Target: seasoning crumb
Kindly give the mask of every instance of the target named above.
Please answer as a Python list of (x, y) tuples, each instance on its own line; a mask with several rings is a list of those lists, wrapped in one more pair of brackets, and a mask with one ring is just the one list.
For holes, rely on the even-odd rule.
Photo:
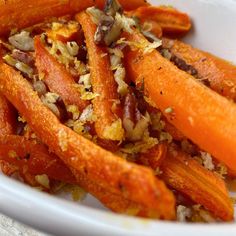
[(62, 151), (65, 152), (63, 151), (67, 151), (68, 147), (67, 133), (62, 129), (60, 129), (58, 133), (59, 142), (59, 146), (60, 146)]
[(167, 107), (169, 108), (166, 108), (164, 112), (168, 114), (173, 113), (173, 111), (174, 111), (172, 107)]

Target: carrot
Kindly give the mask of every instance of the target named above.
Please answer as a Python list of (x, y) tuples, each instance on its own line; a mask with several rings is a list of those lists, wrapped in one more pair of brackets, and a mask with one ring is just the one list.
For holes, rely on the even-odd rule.
[(118, 195), (110, 193), (107, 189), (103, 189), (98, 185), (84, 176), (75, 171), (75, 176), (77, 176), (77, 181), (71, 172), (55, 154), (50, 154), (45, 146), (34, 141), (30, 141), (23, 137), (13, 135), (0, 138), (0, 162), (3, 162), (4, 171), (8, 176), (18, 171), (23, 178), (31, 185), (35, 185), (35, 176), (45, 174), (51, 179), (61, 181), (65, 183), (77, 184), (93, 195), (107, 207), (115, 212), (120, 213), (134, 214), (145, 217), (159, 218), (159, 212), (156, 212), (152, 209), (147, 209), (141, 205), (137, 204)]
[(156, 146), (149, 150), (145, 153), (142, 154), (137, 158), (137, 162), (146, 166), (148, 166), (152, 168), (153, 170), (158, 171), (161, 165), (165, 160), (167, 152), (167, 145), (163, 143), (157, 145)]
[(191, 21), (188, 15), (184, 13), (180, 12), (173, 8), (169, 7), (144, 6), (143, 6), (127, 14), (130, 16), (134, 16), (140, 19), (141, 23), (145, 22), (146, 21), (153, 21), (158, 23), (161, 27), (164, 35), (169, 35), (177, 37), (177, 36), (181, 36), (187, 33), (188, 33), (191, 28)]
[(97, 183), (102, 187), (110, 191), (140, 204), (158, 211), (163, 219), (171, 219), (175, 218), (175, 201), (172, 193), (168, 190), (163, 182), (155, 178), (154, 173), (147, 168), (136, 165), (116, 156), (94, 144), (90, 141), (79, 135), (60, 123), (54, 114), (47, 109), (43, 104), (28, 82), (16, 71), (12, 68), (5, 64), (0, 63), (0, 90), (13, 104), (25, 118), (30, 126), (39, 138), (51, 148), (49, 149), (59, 156), (69, 168), (72, 168)]
[(122, 214), (124, 214), (143, 217), (147, 218), (158, 219), (161, 217), (160, 212), (152, 208), (147, 208), (144, 206), (140, 204), (138, 204), (125, 198), (121, 196), (110, 192), (109, 189), (105, 189), (101, 187), (96, 183), (90, 180), (86, 177), (84, 175), (78, 174), (78, 172), (72, 170), (73, 174), (75, 175), (79, 185), (80, 186), (85, 190), (90, 193), (95, 197), (105, 206), (114, 212)]
[(165, 144), (159, 144), (147, 152), (148, 153), (143, 154), (137, 159), (138, 163), (148, 166), (157, 171), (157, 174), (172, 188), (182, 193), (187, 196), (193, 201), (204, 206), (204, 207), (210, 211), (217, 217), (221, 218), (222, 220), (229, 221), (233, 219), (233, 208), (232, 203), (229, 197), (229, 194), (226, 188), (224, 181), (216, 175), (203, 167), (196, 161), (194, 159), (183, 152), (179, 151), (176, 147), (169, 147)]
[(25, 175), (27, 171), (31, 175), (35, 176), (38, 175), (47, 174), (49, 178), (62, 181), (68, 183), (75, 183), (75, 179), (70, 170), (66, 167), (62, 161), (55, 156), (55, 154), (49, 154), (47, 147), (45, 145), (34, 142), (36, 141), (28, 140), (21, 136), (9, 135), (11, 136), (0, 137), (0, 159), (18, 167), (19, 168), (19, 172)]
[[(145, 0), (128, 0), (130, 1), (124, 0), (118, 0), (119, 2), (125, 10), (132, 10), (142, 6), (146, 6), (151, 5)], [(103, 0), (95, 0), (94, 3), (95, 1), (95, 6), (100, 7), (98, 8), (103, 9), (105, 4), (105, 1)]]
[(10, 134), (14, 134), (14, 133), (16, 130), (16, 113), (14, 107), (7, 101), (5, 97), (0, 94), (0, 136), (2, 136)]
[(163, 46), (169, 49), (172, 54), (177, 57), (185, 61), (189, 65), (195, 68), (197, 72), (197, 76), (202, 82), (209, 83), (210, 88), (222, 95), (232, 100), (236, 101), (236, 66), (226, 61), (208, 53), (192, 47), (192, 46), (177, 40), (163, 39)]
[[(145, 93), (162, 112), (171, 123), (187, 137), (204, 150), (212, 154), (215, 158), (229, 166), (232, 170), (236, 170), (236, 141), (234, 137), (236, 136), (236, 105), (225, 98), (219, 95), (199, 82), (193, 77), (175, 67), (171, 62), (161, 56), (156, 50), (146, 54), (141, 51), (137, 51), (128, 50), (125, 56), (126, 66), (128, 75), (138, 84), (143, 83), (145, 88)], [(143, 36), (139, 33), (131, 35), (127, 35), (127, 39), (131, 41), (142, 41), (146, 42)]]
[(178, 129), (166, 120), (165, 121), (165, 128), (164, 126), (165, 131), (169, 133), (172, 137), (174, 140), (178, 141), (182, 141), (187, 138), (178, 130)]
[[(20, 1), (22, 0), (0, 0), (0, 24), (1, 26), (0, 31), (0, 35), (9, 33), (13, 29), (21, 29), (43, 21), (49, 18), (62, 16), (68, 14), (74, 14), (83, 10), (89, 7), (96, 5), (102, 8), (105, 4), (105, 0), (69, 0), (65, 1), (57, 0), (36, 0), (32, 1), (28, 0)], [(147, 3), (143, 0), (134, 0), (130, 1), (120, 0), (120, 2), (125, 9), (129, 10), (134, 9), (140, 6), (147, 5)]]
[(63, 65), (58, 62), (47, 50), (41, 41), (40, 37), (35, 37), (35, 47), (36, 61), (36, 65), (39, 71), (44, 74), (44, 81), (52, 92), (58, 93), (67, 105), (76, 105), (80, 111), (84, 110), (87, 107), (88, 103), (80, 98), (81, 96), (80, 91), (76, 88), (76, 84), (73, 78)]
[(229, 221), (233, 220), (234, 211), (232, 202), (229, 197), (229, 194), (226, 188), (224, 181), (218, 177), (218, 176), (202, 167), (199, 163), (190, 157), (186, 154), (170, 147), (167, 153), (167, 156), (162, 163), (160, 168), (162, 172), (161, 176), (166, 183), (173, 188), (180, 192), (185, 194), (189, 197), (195, 202), (202, 205), (211, 212), (217, 217), (221, 218), (222, 220)]
[[(17, 123), (16, 117), (16, 113), (15, 109), (7, 100), (1, 93), (0, 95), (0, 136), (8, 135), (13, 134), (16, 130), (16, 121)], [(2, 62), (2, 59), (3, 51), (0, 44), (0, 62)]]
[[(96, 31), (96, 25), (92, 21), (89, 15), (83, 12), (75, 16), (81, 25), (84, 32), (89, 58), (89, 63), (91, 75), (91, 81), (93, 88), (93, 92), (100, 95), (93, 100), (94, 112), (97, 117), (97, 121), (95, 123), (95, 128), (98, 136), (103, 139), (108, 139), (116, 141), (120, 141), (123, 139), (124, 133), (121, 123), (120, 116), (121, 116), (120, 112), (121, 108), (120, 104), (118, 104), (119, 98), (117, 90), (117, 85), (115, 81), (114, 76), (111, 70), (110, 58), (106, 47), (99, 46), (95, 44), (94, 40), (94, 36)], [(118, 128), (117, 128), (110, 131), (108, 130), (117, 123)]]

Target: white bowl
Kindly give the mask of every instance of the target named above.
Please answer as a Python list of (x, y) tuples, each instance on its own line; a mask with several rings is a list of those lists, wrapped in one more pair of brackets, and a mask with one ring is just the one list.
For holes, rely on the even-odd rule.
[[(116, 235), (136, 235), (134, 236), (143, 235), (144, 236), (149, 235), (162, 236), (179, 235), (183, 236), (187, 235), (196, 236), (209, 234), (207, 236), (235, 235), (236, 229), (236, 224), (212, 224), (208, 225), (198, 224), (185, 224), (146, 220), (142, 219), (116, 215), (107, 211), (93, 198), (90, 195), (83, 203), (79, 204), (38, 192), (31, 188), (15, 181), (0, 174), (0, 211), (5, 214), (22, 222), (43, 231), (58, 235), (107, 235), (111, 236)], [(206, 50), (231, 61), (236, 62), (236, 31), (233, 29), (236, 24), (236, 0), (154, 0), (152, 4), (165, 4), (172, 5), (190, 14), (194, 22), (194, 30), (185, 40), (202, 49)]]

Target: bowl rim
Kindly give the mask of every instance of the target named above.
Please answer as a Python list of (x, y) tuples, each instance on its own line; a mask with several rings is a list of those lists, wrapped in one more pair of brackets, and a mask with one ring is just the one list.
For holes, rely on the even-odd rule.
[[(89, 236), (99, 231), (104, 235), (108, 235), (120, 233), (123, 235), (147, 235), (159, 235), (158, 231), (162, 233), (171, 228), (171, 231), (167, 231), (165, 235), (172, 235), (173, 232), (180, 232), (184, 234), (190, 233), (195, 236), (194, 231), (198, 225), (197, 235), (199, 235), (199, 231), (212, 233), (215, 232), (227, 234), (235, 232), (236, 228), (236, 223), (191, 224), (171, 222), (156, 221), (142, 218), (119, 215), (111, 212), (107, 212), (73, 203), (42, 192), (36, 191), (30, 187), (22, 183), (16, 181), (0, 174), (0, 208), (1, 212), (21, 222), (45, 231), (59, 235), (65, 235), (64, 232), (77, 232), (82, 230), (86, 233), (87, 229), (91, 230)], [(54, 224), (63, 223), (65, 231), (61, 229), (58, 231), (49, 226)], [(66, 223), (61, 217), (67, 219)], [(43, 221), (39, 221), (36, 219), (44, 219)], [(17, 210), (12, 206), (16, 205)], [(91, 225), (94, 225), (93, 229), (91, 229)], [(59, 220), (55, 216), (60, 217)]]

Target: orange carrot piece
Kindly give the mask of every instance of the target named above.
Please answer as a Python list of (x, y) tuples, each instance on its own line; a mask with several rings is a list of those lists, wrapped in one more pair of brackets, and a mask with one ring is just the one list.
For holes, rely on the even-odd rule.
[(164, 39), (163, 42), (163, 46), (169, 49), (172, 54), (185, 61), (189, 65), (193, 66), (197, 70), (197, 74), (198, 78), (204, 82), (209, 83), (210, 88), (222, 95), (232, 100), (236, 101), (236, 66), (226, 61), (208, 53), (192, 47), (192, 46), (180, 41), (176, 40)]
[(163, 143), (158, 145), (157, 145), (151, 149), (147, 151), (147, 152), (140, 155), (137, 160), (138, 162), (139, 163), (144, 165), (147, 166), (151, 167), (154, 171), (158, 171), (161, 165), (165, 160), (167, 152), (167, 145)]
[[(33, 141), (30, 141), (23, 137), (19, 136), (12, 136), (14, 135), (0, 138), (0, 162), (3, 162), (3, 170), (5, 174), (10, 175), (18, 171), (25, 180), (31, 185), (35, 185), (35, 176), (45, 174), (51, 179), (62, 181), (63, 183), (77, 184), (85, 190), (89, 192), (97, 198), (107, 207), (113, 211), (119, 213), (133, 214), (144, 217), (159, 218), (159, 212), (156, 212), (152, 209), (147, 209), (144, 207), (120, 196), (110, 193), (109, 190), (102, 188), (98, 185), (82, 175), (74, 171), (77, 177), (77, 181), (71, 172), (55, 154), (49, 153), (47, 149), (43, 144), (39, 144)], [(15, 157), (10, 155), (16, 155)]]
[(181, 36), (187, 33), (191, 28), (191, 21), (188, 15), (170, 7), (165, 7), (147, 6), (143, 6), (127, 14), (131, 15), (138, 17), (141, 21), (141, 23), (147, 21), (154, 21), (158, 23), (161, 27), (165, 35), (180, 36), (181, 34)]
[[(142, 6), (146, 6), (151, 5), (145, 0), (128, 0), (130, 1), (124, 0), (118, 0), (119, 2), (125, 10), (132, 10)], [(105, 0), (95, 0), (94, 3), (95, 1), (95, 6), (100, 7), (98, 8), (103, 9), (105, 4)]]
[[(69, 0), (65, 1), (57, 0), (33, 0), (35, 1), (27, 0), (22, 1), (20, 0), (0, 0), (0, 24), (1, 26), (0, 31), (0, 35), (8, 33), (14, 28), (21, 29), (43, 21), (49, 18), (62, 16), (68, 14), (74, 14), (83, 10), (89, 7), (96, 5), (102, 8), (105, 4), (105, 0)], [(133, 1), (120, 0), (120, 2), (125, 9), (130, 10), (134, 9), (140, 6), (147, 5), (147, 3), (143, 0), (131, 0)]]
[(165, 125), (164, 130), (170, 134), (174, 140), (178, 141), (182, 141), (187, 138), (178, 130), (178, 129), (166, 120), (165, 123)]
[(150, 32), (156, 36), (158, 38), (162, 38), (163, 34), (163, 32), (162, 28), (159, 23), (153, 20), (148, 20), (144, 21), (142, 24), (141, 22), (142, 27), (146, 28), (145, 27), (145, 23), (147, 24), (146, 26), (150, 26)]
[(2, 136), (10, 134), (14, 134), (14, 133), (16, 130), (16, 115), (15, 108), (7, 101), (5, 97), (0, 94), (0, 136)]
[[(215, 158), (229, 166), (232, 170), (236, 170), (236, 139), (234, 138), (236, 135), (236, 105), (230, 101), (216, 93), (199, 82), (193, 77), (175, 67), (171, 62), (164, 58), (155, 50), (150, 53), (145, 54), (141, 51), (135, 51), (129, 50), (125, 56), (127, 72), (132, 79), (138, 84), (144, 81), (144, 85), (146, 94), (152, 101), (163, 113), (170, 122), (187, 137), (204, 150), (212, 154)], [(127, 35), (127, 40), (139, 42), (145, 40), (143, 36), (137, 33), (132, 35)]]
[(163, 182), (155, 178), (154, 173), (146, 167), (142, 167), (128, 162), (101, 148), (85, 138), (77, 134), (70, 129), (60, 123), (54, 114), (45, 107), (37, 95), (32, 89), (30, 85), (17, 71), (5, 64), (0, 63), (0, 90), (13, 104), (25, 118), (30, 126), (39, 138), (50, 147), (50, 149), (62, 159), (68, 167), (74, 169), (100, 185), (102, 187), (111, 191), (111, 192), (122, 196), (149, 208), (159, 211), (161, 218), (166, 219), (171, 219), (175, 218), (175, 200), (172, 192), (168, 190)]
[[(99, 46), (95, 44), (94, 40), (94, 36), (96, 31), (96, 25), (92, 21), (89, 15), (83, 12), (75, 16), (81, 25), (84, 32), (89, 58), (89, 63), (91, 74), (91, 80), (93, 88), (93, 92), (100, 95), (93, 100), (94, 112), (97, 117), (97, 121), (95, 123), (95, 128), (98, 136), (103, 139), (108, 139), (116, 141), (121, 141), (123, 138), (123, 132), (118, 131), (120, 134), (117, 136), (115, 131), (106, 133), (106, 130), (114, 124), (118, 120), (120, 116), (121, 106), (117, 102), (119, 98), (117, 90), (117, 85), (115, 81), (114, 76), (111, 70), (110, 58), (106, 47)], [(123, 131), (122, 126), (121, 129)]]
[(76, 105), (80, 111), (84, 110), (88, 104), (88, 101), (81, 100), (81, 96), (80, 91), (76, 88), (76, 84), (73, 78), (63, 65), (58, 62), (47, 50), (41, 41), (40, 37), (35, 37), (35, 45), (36, 61), (36, 65), (39, 71), (40, 72), (44, 73), (45, 77), (44, 76), (44, 81), (52, 92), (58, 93), (67, 105)]
[(232, 202), (229, 197), (229, 194), (226, 188), (224, 181), (218, 177), (218, 176), (202, 167), (199, 163), (184, 153), (179, 151), (175, 149), (169, 148), (167, 155), (161, 166), (162, 175), (161, 176), (166, 183), (173, 188), (180, 192), (185, 194), (193, 200), (193, 201), (202, 205), (216, 216), (220, 218), (225, 221), (229, 221), (233, 220), (234, 211)]
[[(8, 135), (13, 134), (16, 130), (16, 124), (17, 120), (15, 108), (12, 106), (2, 94), (0, 94), (0, 136)], [(0, 62), (2, 62), (2, 59), (3, 51), (0, 44)]]
[(47, 174), (49, 178), (62, 181), (66, 183), (74, 183), (76, 182), (74, 177), (68, 168), (64, 164), (61, 160), (56, 157), (55, 154), (49, 154), (47, 147), (42, 144), (36, 143), (35, 141), (29, 140), (21, 136), (9, 135), (11, 136), (0, 137), (0, 159), (8, 162), (13, 165), (18, 166), (20, 172), (25, 174), (24, 171), (26, 171), (33, 176), (38, 175)]
[(148, 208), (140, 204), (138, 204), (123, 197), (119, 195), (110, 192), (109, 189), (105, 189), (101, 187), (96, 183), (90, 180), (86, 177), (84, 175), (78, 174), (78, 172), (72, 170), (73, 174), (75, 175), (79, 185), (80, 186), (85, 190), (90, 193), (95, 197), (105, 206), (114, 212), (122, 214), (144, 217), (146, 218), (159, 219), (161, 218), (160, 211), (158, 211), (152, 207)]

